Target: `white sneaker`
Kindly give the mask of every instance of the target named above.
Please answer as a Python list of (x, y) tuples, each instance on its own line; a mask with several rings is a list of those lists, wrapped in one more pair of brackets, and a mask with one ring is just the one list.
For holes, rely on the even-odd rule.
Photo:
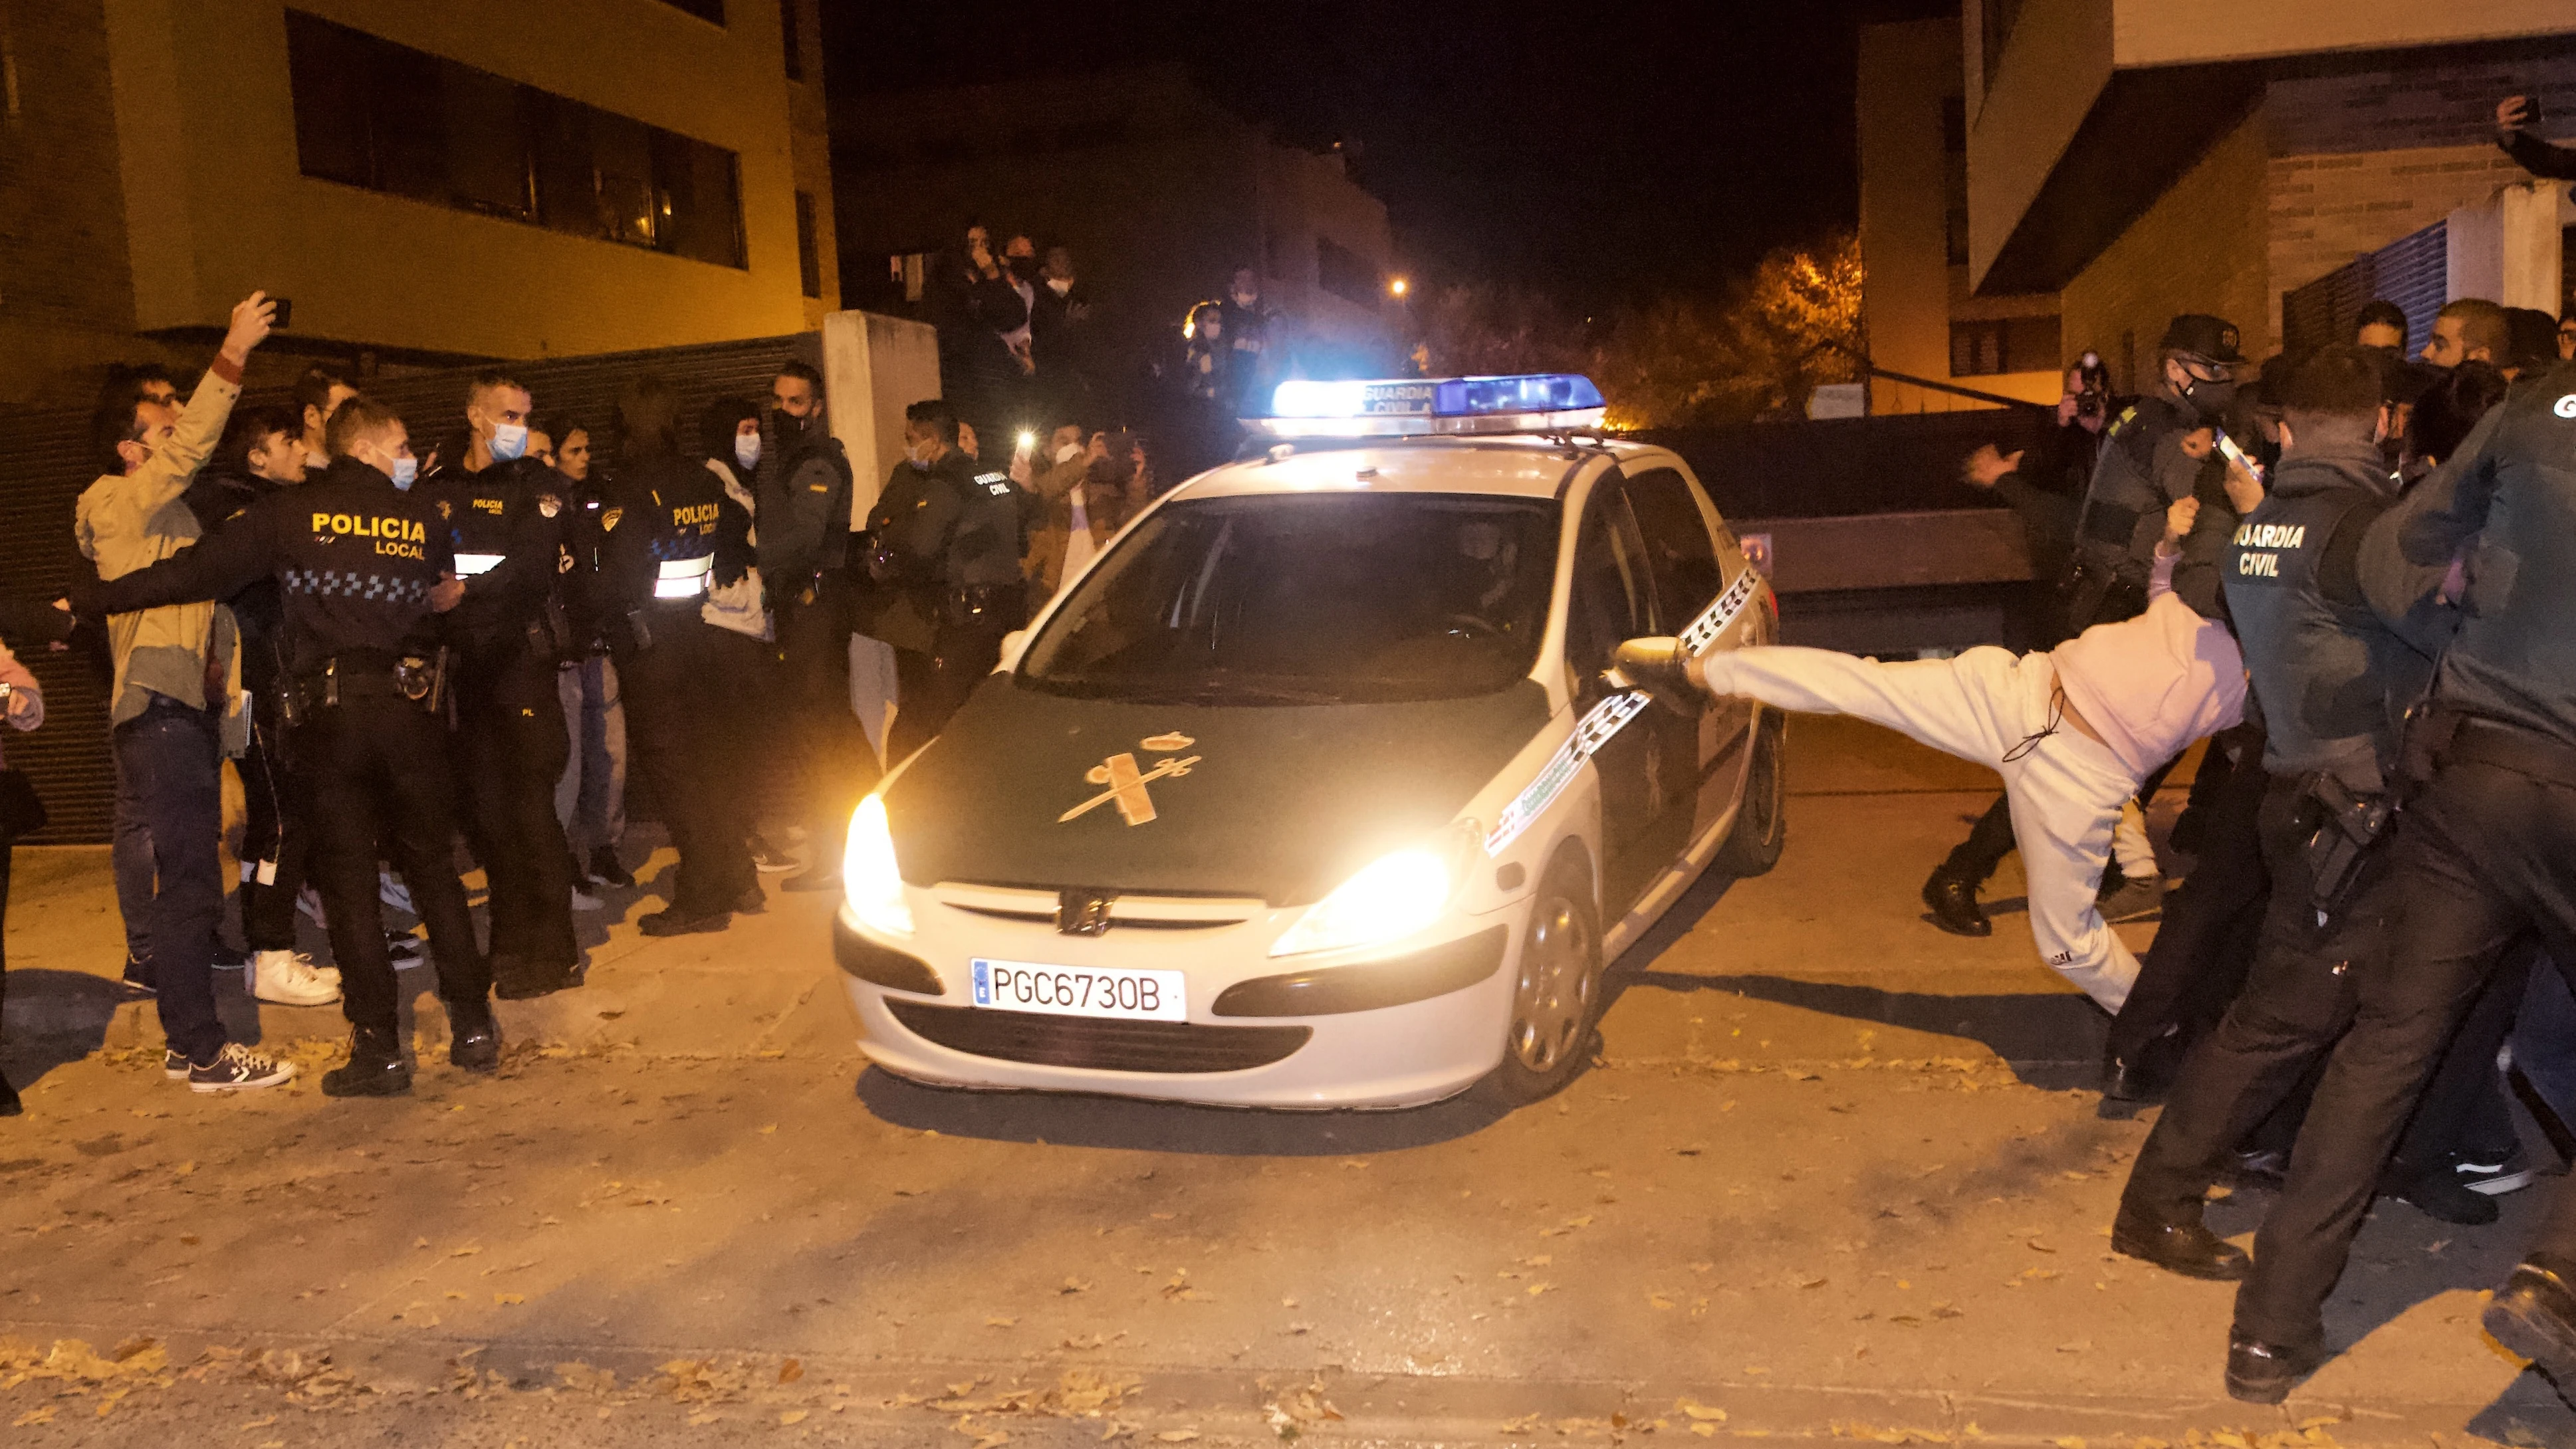
[(379, 871), (379, 896), (383, 903), (407, 914), (416, 914), (411, 894), (404, 883), (398, 881), (388, 873)]
[(290, 1006), (323, 1006), (339, 1001), (342, 995), (336, 969), (327, 980), (312, 966), (310, 957), (302, 953), (277, 950), (256, 953), (252, 966), (253, 994), (259, 1001)]

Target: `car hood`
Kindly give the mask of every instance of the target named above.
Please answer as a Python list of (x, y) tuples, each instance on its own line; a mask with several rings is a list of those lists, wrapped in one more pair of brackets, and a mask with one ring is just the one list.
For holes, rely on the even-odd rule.
[[(1220, 706), (1066, 697), (997, 674), (988, 680), (887, 791), (886, 803), (902, 875), (917, 886), (952, 881), (1037, 888), (1258, 897), (1276, 906), (1310, 903), (1379, 855), (1419, 841), (1446, 826), (1549, 719), (1545, 690), (1526, 679), (1494, 694), (1454, 700), (1352, 705)], [(1131, 771), (1141, 787), (1116, 793)]]

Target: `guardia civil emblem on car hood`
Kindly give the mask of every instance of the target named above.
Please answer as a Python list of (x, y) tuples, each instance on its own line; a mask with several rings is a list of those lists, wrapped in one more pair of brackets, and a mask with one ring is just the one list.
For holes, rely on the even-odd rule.
[(1051, 889), (1090, 888), (1139, 893), (1257, 896), (1281, 905), (1311, 901), (1370, 860), (1445, 828), (1548, 720), (1545, 690), (1526, 680), (1486, 695), (1448, 700), (1311, 705), (1176, 704), (1060, 695), (1007, 676), (993, 676), (885, 792), (903, 876), (918, 886), (950, 881)]

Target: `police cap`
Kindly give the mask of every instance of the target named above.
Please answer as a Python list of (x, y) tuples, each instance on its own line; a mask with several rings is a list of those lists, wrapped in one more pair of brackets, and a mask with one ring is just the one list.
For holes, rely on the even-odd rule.
[(2181, 314), (2172, 320), (2160, 346), (2163, 351), (2190, 354), (2215, 363), (2233, 365), (2246, 361), (2239, 349), (2239, 331), (2235, 325), (2215, 316), (2204, 314)]

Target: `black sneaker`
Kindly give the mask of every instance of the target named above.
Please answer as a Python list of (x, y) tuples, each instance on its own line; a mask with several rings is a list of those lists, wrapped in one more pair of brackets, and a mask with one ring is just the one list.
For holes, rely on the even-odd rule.
[(326, 1096), (336, 1097), (404, 1095), (412, 1090), (412, 1073), (402, 1054), (400, 1044), (392, 1033), (359, 1028), (353, 1031), (350, 1061), (323, 1074), (320, 1087)]
[(756, 833), (749, 840), (750, 851), (756, 868), (760, 873), (769, 874), (792, 872), (799, 868), (799, 863), (793, 855), (773, 845)]
[(0, 1073), (0, 1118), (14, 1117), (22, 1114), (23, 1108), (19, 1095), (9, 1081), (4, 1073)]
[(262, 1055), (236, 1041), (225, 1045), (210, 1064), (192, 1064), (188, 1078), (191, 1092), (203, 1094), (224, 1093), (273, 1087), (291, 1080), (297, 1074), (294, 1065)]
[(801, 873), (791, 876), (780, 884), (780, 889), (792, 893), (804, 893), (839, 890), (842, 886), (842, 880), (838, 870), (808, 869)]
[(427, 959), (425, 944), (415, 933), (405, 931), (387, 933), (388, 953), (391, 965), (399, 970), (424, 965)]
[(2524, 1151), (2518, 1143), (2509, 1153), (2473, 1161), (2463, 1160), (2454, 1162), (2453, 1171), (2458, 1182), (2471, 1192), (2490, 1197), (2506, 1195), (2530, 1186), (2538, 1174), (2529, 1165)]
[(218, 970), (247, 971), (252, 963), (250, 954), (219, 943), (216, 947), (210, 962), (211, 968)]
[(129, 955), (125, 960), (120, 981), (121, 1000), (129, 1002), (151, 1000), (157, 996), (157, 986), (150, 963)]
[(2413, 1171), (2392, 1162), (2390, 1172), (2382, 1178), (2381, 1193), (2407, 1202), (2439, 1221), (2461, 1226), (2484, 1226), (2498, 1221), (2500, 1209), (2491, 1197), (2473, 1191), (2445, 1164)]
[(165, 1048), (164, 1061), (164, 1077), (169, 1080), (185, 1080), (190, 1074), (193, 1066), (185, 1054), (175, 1049)]
[(635, 884), (634, 877), (619, 861), (613, 847), (601, 846), (594, 849), (588, 862), (586, 874), (592, 879), (615, 889), (632, 889)]
[(640, 931), (647, 936), (663, 937), (689, 934), (722, 932), (730, 926), (731, 912), (721, 911), (700, 915), (685, 914), (675, 907), (643, 916), (638, 923)]
[(735, 914), (755, 915), (766, 913), (766, 896), (761, 886), (755, 883), (747, 888), (732, 906)]

